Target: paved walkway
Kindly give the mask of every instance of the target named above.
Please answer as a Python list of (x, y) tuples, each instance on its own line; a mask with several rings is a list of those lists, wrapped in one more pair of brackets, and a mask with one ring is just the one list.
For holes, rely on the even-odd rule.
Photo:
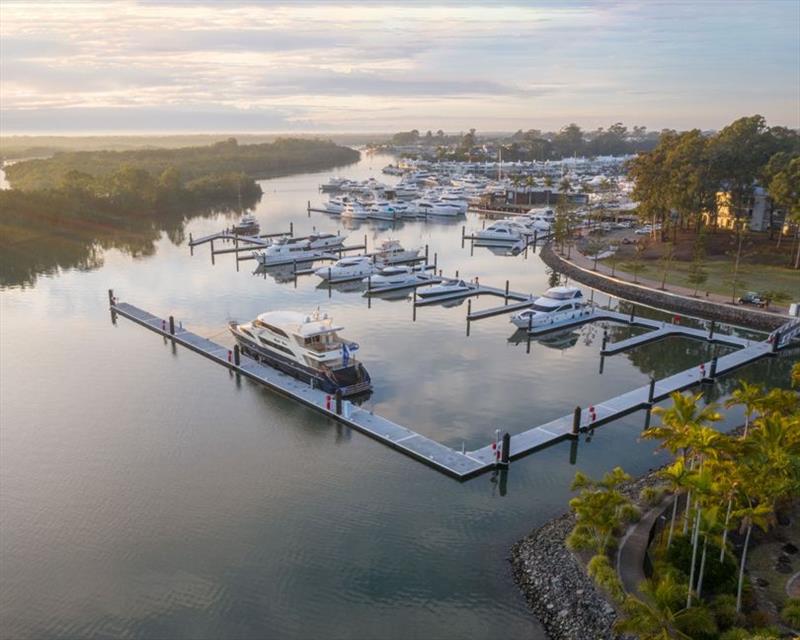
[[(655, 281), (645, 278), (639, 278), (636, 282), (626, 273), (617, 268), (612, 276), (612, 269), (600, 261), (597, 262), (597, 266), (595, 269), (594, 259), (582, 254), (574, 246), (568, 259), (565, 255), (558, 254), (561, 258), (577, 266), (617, 280), (623, 283), (681, 296), (694, 300), (702, 300), (733, 307), (729, 296), (707, 292), (703, 295), (695, 296), (692, 289), (671, 284), (662, 289), (660, 281)], [(762, 309), (752, 306), (748, 306), (744, 308), (780, 315), (786, 315), (789, 308), (778, 305), (770, 305), (769, 309)]]
[(671, 497), (649, 511), (636, 523), (629, 529), (621, 541), (617, 556), (617, 571), (626, 593), (640, 597), (639, 586), (647, 577), (644, 570), (646, 553), (650, 544), (650, 533), (659, 517), (672, 504)]

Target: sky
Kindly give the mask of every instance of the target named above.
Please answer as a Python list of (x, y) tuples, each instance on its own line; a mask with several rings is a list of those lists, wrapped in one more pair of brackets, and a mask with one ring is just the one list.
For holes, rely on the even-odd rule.
[(419, 130), (477, 131), (554, 130), (571, 121), (590, 129), (619, 121), (655, 129), (720, 128), (739, 116), (760, 113), (773, 125), (800, 127), (800, 0), (572, 1), (477, 3), (441, 2), (329, 2), (145, 1), (47, 2), (0, 0), (0, 133), (335, 132)]

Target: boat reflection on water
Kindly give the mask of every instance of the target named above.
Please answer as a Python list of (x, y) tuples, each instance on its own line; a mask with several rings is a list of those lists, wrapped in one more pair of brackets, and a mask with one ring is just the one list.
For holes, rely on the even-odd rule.
[(368, 285), (359, 278), (358, 279), (350, 280), (343, 282), (336, 282), (332, 283), (326, 280), (321, 281), (316, 288), (319, 290), (323, 290), (327, 291), (329, 289), (342, 293), (349, 293), (362, 292), (366, 291)]
[[(260, 264), (254, 271), (253, 275), (263, 276), (265, 278), (268, 276), (272, 277), (276, 283), (284, 283), (293, 282), (295, 278), (295, 265), (291, 264), (272, 266), (265, 266)], [(314, 262), (298, 262), (296, 265), (297, 270), (301, 271), (309, 269), (313, 266)]]
[[(561, 350), (565, 350), (575, 346), (580, 338), (580, 331), (573, 329), (566, 329), (561, 331), (552, 332), (542, 336), (536, 337), (531, 336), (531, 341), (552, 349)], [(515, 345), (526, 345), (528, 341), (528, 336), (527, 329), (519, 329), (508, 338), (508, 342)]]

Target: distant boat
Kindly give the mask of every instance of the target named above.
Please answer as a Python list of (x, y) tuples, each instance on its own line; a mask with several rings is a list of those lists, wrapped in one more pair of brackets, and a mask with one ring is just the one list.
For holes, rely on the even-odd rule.
[(417, 292), (418, 297), (423, 298), (434, 298), (440, 296), (462, 292), (468, 292), (472, 287), (463, 280), (447, 280), (444, 283), (421, 289)]
[(254, 216), (250, 215), (245, 215), (233, 227), (233, 233), (241, 235), (254, 235), (258, 233), (260, 229), (260, 225)]

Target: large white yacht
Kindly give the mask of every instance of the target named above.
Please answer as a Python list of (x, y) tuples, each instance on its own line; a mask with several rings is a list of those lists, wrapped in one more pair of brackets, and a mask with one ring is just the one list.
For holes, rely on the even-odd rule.
[(535, 299), (530, 308), (517, 312), (511, 316), (510, 322), (519, 328), (525, 328), (540, 329), (549, 325), (581, 317), (591, 313), (593, 309), (585, 303), (581, 290), (576, 287), (566, 286), (561, 286), (548, 289), (543, 296)]
[(333, 247), (340, 247), (343, 243), (345, 239), (343, 235), (337, 234), (315, 232), (307, 237), (308, 246), (312, 249), (321, 249)]
[(428, 279), (422, 271), (406, 266), (385, 266), (369, 277), (364, 279), (363, 282), (370, 284), (372, 288), (378, 288), (392, 286), (413, 286)]
[(482, 242), (490, 241), (492, 242), (515, 243), (522, 239), (523, 232), (520, 227), (507, 221), (503, 220), (493, 223), (476, 233), (476, 237)]
[(375, 261), (384, 264), (389, 264), (401, 262), (407, 262), (418, 258), (420, 249), (404, 249), (400, 242), (394, 239), (387, 239), (382, 242), (374, 253)]
[(343, 397), (368, 392), (371, 388), (371, 380), (367, 371), (361, 363), (356, 361), (352, 354), (358, 349), (358, 345), (341, 338), (338, 334), (342, 327), (334, 325), (332, 319), (318, 311), (310, 315), (289, 311), (273, 311), (260, 314), (254, 321), (242, 324), (230, 322), (229, 329), (245, 354), (317, 387), (328, 393), (342, 392)]
[(377, 270), (377, 268), (371, 257), (366, 256), (354, 256), (340, 259), (330, 266), (325, 266), (318, 268), (315, 272), (316, 275), (324, 280), (329, 280), (334, 281), (348, 279), (358, 279), (369, 276)]
[(361, 219), (366, 219), (370, 213), (368, 211), (360, 202), (351, 200), (345, 203), (340, 214), (342, 218)]
[(416, 294), (422, 298), (432, 298), (445, 295), (466, 292), (473, 288), (463, 280), (448, 279), (440, 284), (420, 289)]
[(252, 256), (261, 264), (265, 266), (278, 263), (288, 263), (294, 261), (307, 261), (319, 256), (321, 249), (311, 247), (307, 238), (292, 238), (284, 236), (275, 240), (262, 251), (253, 251)]

